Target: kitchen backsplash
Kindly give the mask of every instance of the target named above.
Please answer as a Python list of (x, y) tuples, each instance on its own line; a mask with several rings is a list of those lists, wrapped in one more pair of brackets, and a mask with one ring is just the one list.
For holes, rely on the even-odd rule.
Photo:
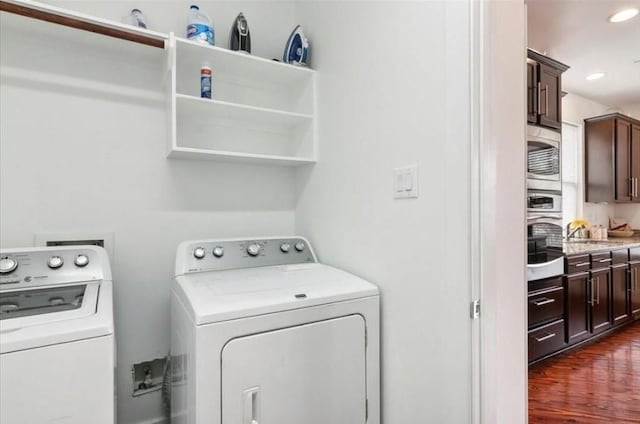
[(608, 204), (585, 203), (583, 212), (584, 218), (588, 220), (591, 225), (602, 225), (608, 227), (609, 221), (609, 217), (615, 215), (614, 205)]
[(640, 204), (607, 204), (585, 203), (584, 206), (584, 218), (588, 220), (591, 225), (601, 225), (609, 227), (609, 217), (626, 218), (633, 229), (640, 229)]
[(626, 218), (633, 229), (640, 229), (640, 204), (616, 204), (614, 207), (614, 213), (616, 217)]

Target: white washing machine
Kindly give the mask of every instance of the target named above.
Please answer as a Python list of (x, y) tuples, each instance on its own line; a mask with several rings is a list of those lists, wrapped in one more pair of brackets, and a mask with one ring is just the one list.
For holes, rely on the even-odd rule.
[(349, 273), (318, 263), (312, 248), (303, 237), (245, 240), (208, 240), (184, 242), (177, 248), (176, 273), (171, 299), (172, 326), (171, 341), (172, 373), (172, 423), (213, 424), (380, 424), (379, 333), (379, 291), (374, 285)]
[(112, 302), (112, 284), (108, 256), (103, 248), (90, 246), (0, 250), (0, 423), (12, 424), (62, 423), (67, 424), (114, 424), (114, 379), (115, 353)]

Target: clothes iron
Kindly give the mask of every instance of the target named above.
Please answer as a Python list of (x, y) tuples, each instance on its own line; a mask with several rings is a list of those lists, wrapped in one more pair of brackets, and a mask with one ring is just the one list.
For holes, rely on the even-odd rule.
[(238, 14), (231, 27), (229, 38), (229, 48), (230, 50), (246, 52), (247, 53), (251, 53), (251, 42), (249, 29), (247, 21), (242, 12)]
[(307, 38), (304, 35), (301, 26), (297, 25), (294, 29), (287, 41), (283, 56), (283, 61), (290, 64), (306, 66), (308, 61), (309, 45)]

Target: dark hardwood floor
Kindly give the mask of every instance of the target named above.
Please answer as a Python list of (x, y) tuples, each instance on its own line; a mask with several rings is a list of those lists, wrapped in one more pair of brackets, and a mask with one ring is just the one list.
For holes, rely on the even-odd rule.
[(529, 423), (578, 423), (583, 424), (620, 423), (640, 423), (640, 320), (624, 329), (590, 345), (575, 350), (543, 362), (529, 369)]

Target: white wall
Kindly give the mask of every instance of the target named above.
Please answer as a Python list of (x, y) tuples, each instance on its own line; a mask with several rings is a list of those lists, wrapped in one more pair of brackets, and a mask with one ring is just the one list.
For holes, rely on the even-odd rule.
[[(45, 31), (47, 25), (1, 13), (0, 68), (0, 244), (3, 248), (33, 245), (35, 232), (82, 232), (111, 231), (115, 232), (115, 255), (113, 263), (117, 349), (118, 423), (125, 424), (142, 422), (163, 416), (159, 392), (133, 399), (130, 368), (133, 363), (166, 355), (169, 347), (169, 285), (172, 277), (176, 245), (182, 240), (209, 237), (251, 237), (293, 233), (295, 200), (294, 171), (288, 169), (166, 159), (165, 113), (162, 92), (163, 51), (68, 29), (53, 36)], [(241, 8), (249, 19), (256, 53), (268, 57), (280, 55), (288, 34), (294, 25), (292, 4), (284, 2), (198, 2), (222, 23), (221, 38), (226, 41), (228, 26)], [(163, 31), (182, 29), (186, 9), (186, 2), (136, 2)], [(64, 2), (67, 6), (103, 17), (119, 17), (130, 6), (120, 2)]]
[(636, 103), (634, 104), (630, 104), (622, 106), (623, 113), (636, 119), (640, 119), (640, 103)]
[[(379, 285), (382, 293), (382, 415), (384, 423), (438, 422), (470, 422), (470, 322), (468, 315), (470, 297), (469, 240), (469, 140), (468, 17), (465, 2), (306, 2), (297, 6), (298, 15), (313, 42), (313, 65), (318, 71), (320, 160), (313, 170), (301, 171), (296, 222), (297, 232), (310, 236), (322, 261), (351, 271)], [(419, 165), (419, 199), (393, 200), (392, 168), (409, 164)]]
[[(471, 323), (469, 316), (473, 273), (471, 263), (476, 235), (472, 234), (472, 199), (478, 199), (478, 175), (472, 175), (472, 158), (480, 149), (471, 144), (471, 77), (479, 74), (471, 69), (471, 3), (465, 2), (304, 2), (297, 7), (298, 16), (313, 41), (313, 66), (318, 69), (320, 161), (313, 169), (301, 171), (296, 222), (297, 232), (311, 236), (323, 261), (354, 272), (380, 285), (382, 296), (382, 413), (384, 423), (468, 423), (477, 417), (471, 394)], [(505, 96), (507, 119), (495, 118), (493, 150), (487, 150), (485, 170), (501, 180), (487, 183), (487, 194), (493, 193), (494, 203), (485, 205), (488, 211), (503, 207), (490, 217), (492, 239), (483, 245), (504, 240), (504, 245), (482, 264), (495, 272), (491, 275), (504, 284), (490, 291), (495, 317), (507, 322), (506, 336), (489, 339), (504, 350), (486, 352), (504, 367), (487, 377), (486, 422), (503, 423), (523, 422), (526, 411), (524, 232), (502, 233), (501, 221), (524, 227), (524, 96)], [(499, 55), (490, 59), (495, 67), (506, 65), (505, 80), (500, 82), (501, 93), (524, 93), (524, 38), (522, 1), (501, 17), (511, 24), (507, 43), (498, 45)], [(419, 165), (419, 199), (393, 200), (392, 168), (409, 164)], [(502, 127), (498, 122), (519, 122)]]

